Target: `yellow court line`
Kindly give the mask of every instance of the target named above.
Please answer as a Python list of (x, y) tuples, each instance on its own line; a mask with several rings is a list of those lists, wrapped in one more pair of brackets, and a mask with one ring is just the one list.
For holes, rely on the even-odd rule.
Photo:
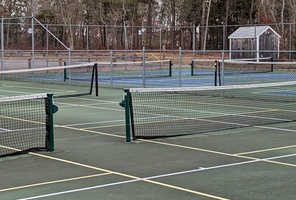
[(19, 118), (11, 117), (0, 115), (0, 118), (10, 119), (13, 120), (27, 122), (37, 124), (46, 124), (42, 122), (28, 120)]
[(277, 161), (269, 160), (262, 160), (265, 162), (276, 164), (286, 166), (292, 167), (296, 167), (296, 164), (286, 163)]
[[(173, 144), (161, 142), (149, 140), (139, 139), (141, 141), (151, 143), (159, 144), (163, 145), (170, 146), (187, 149), (191, 149), (192, 150), (205, 152), (222, 155), (233, 157), (246, 159), (251, 160), (257, 160), (261, 158), (259, 158), (252, 157), (239, 155), (233, 154), (225, 153), (217, 151), (210, 150), (197, 148), (193, 147), (191, 147), (180, 145)], [(262, 162), (264, 162), (276, 164), (292, 167), (296, 167), (296, 164), (293, 164), (281, 162), (269, 160), (266, 160), (262, 159)]]
[[(247, 156), (240, 155), (227, 153), (216, 151), (204, 149), (193, 147), (168, 143), (152, 140), (138, 139), (140, 141), (162, 145), (175, 147), (193, 150), (196, 151), (200, 151), (215, 154), (233, 157), (246, 159), (251, 160), (258, 160), (258, 158), (251, 157)], [(60, 126), (60, 127), (70, 129), (79, 131), (83, 131), (92, 133), (114, 137), (125, 138), (125, 136), (111, 134), (95, 131), (77, 128), (71, 127)], [(288, 166), (292, 167), (296, 167), (296, 165), (288, 163), (278, 162), (277, 161), (265, 160), (263, 158), (262, 162), (266, 162), (276, 164)]]
[(103, 174), (99, 174), (84, 176), (73, 178), (64, 179), (53, 181), (46, 182), (40, 183), (32, 184), (21, 186), (9, 188), (4, 189), (0, 189), (0, 192), (4, 192), (13, 190), (22, 189), (33, 187), (47, 185), (51, 184), (67, 182), (72, 181), (85, 179), (97, 177), (102, 176), (109, 175), (113, 173), (101, 173)]
[(250, 154), (259, 153), (271, 151), (286, 149), (291, 148), (295, 148), (296, 146), (296, 145), (292, 145), (290, 146), (286, 146), (274, 148), (260, 150), (254, 151), (245, 152), (234, 154), (235, 155), (241, 155)]
[(190, 193), (196, 194), (210, 198), (220, 200), (230, 200), (225, 198), (224, 198), (213, 195), (208, 194), (192, 190), (180, 187), (167, 184), (159, 182), (158, 182), (151, 180), (146, 180), (146, 182), (149, 182), (154, 184), (163, 186), (178, 190), (183, 191)]
[(70, 164), (96, 170), (102, 171), (108, 173), (117, 175), (141, 181), (147, 182), (163, 186), (174, 189), (188, 192), (211, 198), (213, 199), (222, 200), (227, 200), (227, 199), (220, 197), (204, 193), (192, 190), (187, 189), (185, 188), (179, 187), (172, 185), (163, 183), (156, 181), (146, 179), (142, 179), (139, 177), (118, 172), (101, 168), (88, 165), (71, 161), (59, 158), (49, 156), (41, 154), (30, 152), (29, 154), (45, 158), (58, 161), (63, 162)]
[[(71, 161), (59, 158), (49, 156), (32, 152), (29, 152), (29, 154), (37, 156), (66, 163), (91, 169), (92, 169), (104, 172), (108, 174), (113, 174), (137, 180), (138, 179), (142, 180), (142, 181), (151, 183), (164, 186), (170, 188), (188, 192), (196, 194), (214, 199), (221, 200), (227, 200), (227, 199), (220, 197), (204, 193), (176, 186), (155, 181), (142, 179), (139, 177), (109, 170), (84, 164)], [(59, 126), (61, 127), (74, 130), (78, 130), (88, 132), (104, 135), (108, 135), (109, 136), (125, 138), (124, 136), (120, 136), (104, 133), (94, 131), (79, 129), (78, 128)], [(1, 189), (0, 191), (1, 193)]]
[[(133, 179), (140, 180), (151, 183), (159, 185), (170, 188), (188, 192), (204, 196), (209, 198), (222, 200), (226, 200), (225, 198), (219, 197), (212, 195), (180, 187), (151, 180), (146, 180), (135, 176), (122, 173), (109, 170), (92, 166), (67, 160), (53, 157), (45, 155), (34, 153), (29, 153), (32, 155), (54, 160), (83, 167), (87, 168), (101, 171), (109, 174), (113, 174)], [(258, 158), (255, 158), (243, 156), (232, 154), (215, 151), (197, 148), (186, 146), (167, 143), (149, 140), (146, 140), (140, 139), (140, 141), (157, 144), (182, 148), (205, 152), (222, 155), (234, 157), (247, 159), (254, 160), (258, 160)], [(86, 130), (70, 127), (65, 127), (61, 126), (61, 127), (74, 130), (78, 130), (88, 132), (115, 137), (119, 137), (124, 138), (124, 136), (121, 136), (104, 133), (99, 132), (95, 131)], [(276, 164), (284, 165), (289, 166), (296, 167), (296, 165), (278, 162), (277, 161), (265, 160), (261, 160), (264, 162), (268, 162)]]

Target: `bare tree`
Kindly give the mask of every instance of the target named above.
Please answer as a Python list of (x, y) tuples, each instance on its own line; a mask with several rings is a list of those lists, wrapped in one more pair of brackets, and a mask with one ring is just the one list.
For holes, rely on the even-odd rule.
[(201, 31), (202, 29), (201, 34), (202, 38), (201, 43), (202, 50), (206, 50), (207, 38), (208, 25), (209, 21), (209, 17), (211, 6), (211, 0), (203, 0), (202, 10), (202, 14), (201, 27), (202, 25)]
[(54, 7), (56, 8), (56, 11), (61, 19), (66, 28), (67, 32), (67, 37), (70, 49), (73, 50), (74, 50), (74, 34), (73, 25), (79, 22), (78, 21), (78, 20), (81, 16), (81, 11), (80, 9), (82, 6), (80, 1), (66, 0), (56, 0), (52, 2)]

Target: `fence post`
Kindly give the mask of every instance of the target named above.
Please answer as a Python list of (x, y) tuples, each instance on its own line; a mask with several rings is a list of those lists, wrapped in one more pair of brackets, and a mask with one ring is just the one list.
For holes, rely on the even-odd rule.
[(179, 47), (179, 87), (181, 87), (182, 83), (181, 84), (182, 80), (182, 49), (183, 48)]

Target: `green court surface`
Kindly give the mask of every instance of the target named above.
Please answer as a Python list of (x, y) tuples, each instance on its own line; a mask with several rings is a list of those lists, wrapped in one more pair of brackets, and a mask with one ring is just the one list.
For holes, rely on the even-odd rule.
[[(123, 97), (123, 89), (100, 88), (98, 97), (93, 95), (63, 98), (56, 98), (54, 103), (59, 107), (59, 111), (54, 114), (55, 130), (55, 151), (32, 153), (14, 156), (0, 157), (0, 200), (28, 199), (71, 200), (75, 199), (94, 200), (145, 200), (151, 199), (168, 200), (202, 200), (219, 199), (248, 200), (293, 200), (296, 196), (296, 122), (283, 123), (264, 126), (248, 127), (207, 133), (147, 140), (139, 139), (130, 143), (125, 143), (125, 131), (124, 108), (119, 106), (119, 102)], [(51, 85), (50, 89), (45, 89), (40, 85), (25, 84), (20, 85), (0, 83), (0, 97), (45, 92), (50, 92), (58, 94), (67, 92), (71, 93), (84, 88)]]

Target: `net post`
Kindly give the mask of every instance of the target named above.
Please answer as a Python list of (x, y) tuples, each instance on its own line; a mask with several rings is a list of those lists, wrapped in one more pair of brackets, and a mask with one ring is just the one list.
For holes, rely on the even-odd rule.
[(215, 60), (214, 71), (214, 86), (217, 86), (217, 69), (218, 71), (217, 66), (217, 62), (219, 61)]
[(130, 93), (129, 89), (124, 89), (124, 101), (125, 115), (126, 131), (126, 141), (127, 143), (131, 142), (131, 132), (130, 115)]
[(217, 74), (218, 74), (217, 78), (219, 81), (219, 86), (222, 86), (221, 79), (221, 66), (219, 61), (217, 61)]
[(98, 96), (98, 86), (99, 88), (98, 83), (98, 70), (97, 63), (95, 63), (95, 74), (96, 88), (96, 96)]
[(172, 77), (172, 68), (173, 64), (171, 59), (169, 62), (169, 77)]
[(192, 59), (190, 63), (191, 71), (191, 76), (194, 76), (194, 63)]
[(49, 131), (48, 150), (51, 152), (55, 150), (54, 147), (54, 132), (53, 115), (56, 111), (57, 113), (58, 108), (54, 105), (53, 104), (53, 94), (47, 94), (48, 100), (48, 123)]
[(98, 96), (98, 73), (97, 64), (96, 62), (93, 66), (92, 72), (92, 76), (91, 81), (90, 90), (89, 94), (92, 95), (93, 85), (95, 80), (95, 84), (96, 96)]
[[(64, 69), (64, 81), (66, 81), (67, 77), (67, 71), (65, 67)], [(66, 66), (66, 62), (64, 62), (64, 66)]]

